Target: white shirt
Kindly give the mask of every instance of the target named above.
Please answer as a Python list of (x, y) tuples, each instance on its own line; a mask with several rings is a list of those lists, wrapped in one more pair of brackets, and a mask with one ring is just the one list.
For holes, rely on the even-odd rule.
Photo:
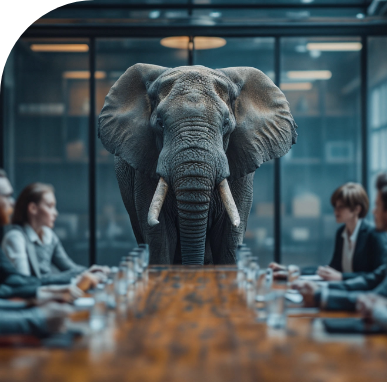
[(354, 251), (356, 244), (358, 233), (363, 219), (359, 219), (355, 228), (350, 238), (345, 227), (342, 234), (343, 239), (342, 262), (342, 272), (353, 272), (353, 259)]

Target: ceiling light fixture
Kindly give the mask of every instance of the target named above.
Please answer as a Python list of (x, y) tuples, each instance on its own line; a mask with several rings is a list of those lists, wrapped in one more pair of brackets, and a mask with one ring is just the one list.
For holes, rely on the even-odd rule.
[(280, 89), (286, 91), (303, 91), (312, 89), (312, 83), (310, 82), (300, 82), (298, 83), (281, 83), (280, 85)]
[(90, 47), (86, 44), (32, 44), (30, 47), (32, 51), (37, 52), (66, 52), (71, 53), (88, 52)]
[(306, 48), (310, 51), (316, 50), (323, 51), (358, 51), (362, 49), (362, 44), (359, 42), (339, 42), (335, 43), (308, 43)]
[[(227, 43), (225, 39), (217, 37), (207, 37), (199, 36), (194, 38), (194, 45), (196, 50), (202, 50), (219, 48), (223, 46)], [(163, 38), (160, 42), (161, 45), (169, 48), (182, 49), (187, 49), (189, 42), (189, 36), (175, 36), (171, 37)]]
[[(66, 79), (79, 79), (81, 80), (86, 79), (90, 79), (90, 71), (67, 71), (63, 72), (62, 77)], [(106, 72), (102, 71), (96, 71), (95, 74), (95, 79), (105, 79), (106, 77)]]
[(327, 80), (331, 78), (332, 76), (332, 72), (328, 70), (317, 70), (313, 71), (288, 71), (287, 74), (287, 78), (291, 79), (295, 79), (299, 80), (299, 79), (320, 80)]

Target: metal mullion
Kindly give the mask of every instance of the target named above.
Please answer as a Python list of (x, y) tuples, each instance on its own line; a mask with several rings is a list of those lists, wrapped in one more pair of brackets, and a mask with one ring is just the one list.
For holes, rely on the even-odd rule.
[(188, 66), (193, 66), (194, 64), (194, 54), (195, 52), (194, 37), (192, 36), (189, 37), (188, 50)]
[[(280, 263), (281, 263), (281, 159), (277, 157), (274, 161), (274, 261)], [(274, 60), (275, 82), (278, 87), (280, 86), (280, 73), (281, 65), (280, 38), (276, 36), (275, 41)]]
[(362, 35), (362, 48), (360, 57), (361, 81), (361, 90), (360, 94), (361, 98), (361, 153), (362, 151), (361, 178), (362, 184), (366, 191), (368, 190), (368, 123), (368, 58), (368, 39), (366, 35)]
[(89, 143), (89, 161), (88, 174), (89, 188), (88, 192), (89, 196), (89, 265), (96, 264), (96, 251), (97, 247), (96, 238), (96, 192), (96, 152), (95, 109), (96, 109), (95, 96), (96, 89), (95, 82), (96, 61), (95, 50), (95, 38), (91, 37), (89, 41), (89, 69), (90, 73), (89, 88), (90, 105), (89, 116), (89, 127), (88, 131), (89, 135), (88, 139)]

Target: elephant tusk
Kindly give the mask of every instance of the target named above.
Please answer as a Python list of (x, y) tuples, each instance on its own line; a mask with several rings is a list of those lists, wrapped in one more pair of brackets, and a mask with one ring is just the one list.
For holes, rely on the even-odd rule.
[(220, 195), (227, 212), (234, 227), (239, 227), (240, 223), (240, 218), (237, 207), (236, 208), (235, 202), (231, 193), (228, 183), (226, 179), (225, 179), (219, 184), (218, 188)]
[(163, 204), (167, 194), (168, 189), (168, 185), (162, 177), (160, 177), (157, 187), (150, 206), (148, 216), (148, 224), (152, 227), (158, 224), (159, 224), (158, 218)]

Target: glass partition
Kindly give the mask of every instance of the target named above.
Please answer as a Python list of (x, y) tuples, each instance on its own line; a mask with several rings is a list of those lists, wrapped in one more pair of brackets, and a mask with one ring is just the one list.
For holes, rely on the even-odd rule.
[[(262, 165), (256, 172), (254, 179), (254, 192), (252, 209), (250, 213), (245, 239), (246, 244), (251, 247), (254, 252), (259, 255), (261, 266), (265, 266), (273, 259), (274, 241), (274, 178), (273, 173), (274, 169), (273, 160)], [(274, 38), (227, 38), (224, 46), (216, 49), (196, 50), (194, 63), (216, 69), (219, 68), (245, 66), (254, 67), (261, 70), (274, 81)]]
[(55, 230), (69, 255), (79, 264), (88, 264), (89, 235), (88, 214), (88, 143), (89, 81), (90, 73), (88, 69), (89, 49), (88, 40), (47, 39), (31, 40), (21, 39), (15, 46), (7, 62), (4, 78), (5, 104), (5, 168), (14, 187), (16, 197), (27, 184), (34, 182), (42, 182), (52, 184), (55, 189), (59, 213), (55, 226)]
[(290, 103), (292, 113), (298, 126), (298, 142), (286, 156), (281, 159), (282, 227), (282, 261), (287, 264), (292, 263), (303, 265), (320, 264), (328, 264), (332, 256), (335, 233), (338, 227), (330, 203), (330, 197), (334, 190), (345, 182), (361, 182), (360, 104), (360, 54), (362, 47), (359, 38), (283, 38), (281, 45), (281, 87)]
[[(373, 208), (376, 196), (375, 183), (376, 178), (379, 173), (387, 171), (387, 100), (387, 37), (371, 37), (368, 41), (368, 99), (369, 105), (368, 110), (369, 146), (369, 189), (371, 205)], [(371, 212), (369, 213), (370, 219), (372, 219)]]
[[(131, 226), (129, 217), (122, 200), (115, 175), (113, 155), (106, 151), (98, 138), (97, 143), (97, 263), (112, 265), (117, 265), (121, 257), (137, 244)], [(188, 65), (188, 49), (173, 49), (162, 46), (159, 38), (132, 38), (130, 39), (98, 39), (96, 46), (96, 65), (98, 76), (96, 86), (96, 115), (98, 116), (103, 106), (105, 97), (112, 86), (123, 73), (131, 66), (137, 63), (145, 63), (169, 67)]]

